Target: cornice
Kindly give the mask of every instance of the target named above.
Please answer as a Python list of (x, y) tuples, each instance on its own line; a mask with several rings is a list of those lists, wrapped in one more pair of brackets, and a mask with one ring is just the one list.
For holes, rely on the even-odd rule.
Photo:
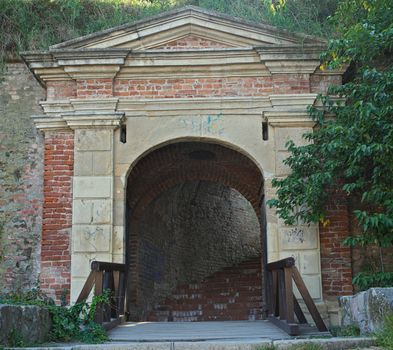
[(59, 116), (47, 115), (38, 115), (32, 116), (33, 122), (35, 124), (36, 128), (44, 132), (53, 131), (62, 131), (80, 129), (88, 128), (111, 129), (117, 129), (123, 122), (125, 117), (123, 112), (87, 111), (82, 111), (80, 112), (72, 112), (64, 113)]
[(315, 121), (311, 120), (309, 115), (307, 112), (297, 111), (277, 111), (271, 110), (273, 111), (267, 111), (263, 113), (263, 117), (268, 123), (270, 125), (274, 127), (306, 127), (311, 128), (315, 125)]
[[(212, 76), (216, 77), (233, 76), (267, 76), (272, 74), (293, 73), (313, 74), (320, 65), (319, 56), (323, 46), (297, 45), (266, 45), (254, 47), (175, 50), (177, 51), (161, 50), (134, 51), (127, 49), (81, 49), (53, 50), (46, 52), (28, 52), (22, 53), (22, 57), (36, 76), (42, 83), (59, 80), (113, 78), (125, 79), (158, 78), (181, 77)], [(318, 74), (324, 74), (318, 70)]]
[(62, 119), (66, 122), (68, 127), (73, 130), (78, 129), (86, 128), (115, 129), (119, 127), (124, 120), (124, 113), (120, 112), (111, 112), (113, 113), (105, 112), (96, 112), (86, 111), (84, 112), (80, 112), (66, 113), (62, 115)]
[(326, 49), (326, 45), (262, 45), (255, 48), (259, 55), (261, 60), (267, 67), (272, 74), (289, 73), (312, 74), (320, 65), (320, 54)]

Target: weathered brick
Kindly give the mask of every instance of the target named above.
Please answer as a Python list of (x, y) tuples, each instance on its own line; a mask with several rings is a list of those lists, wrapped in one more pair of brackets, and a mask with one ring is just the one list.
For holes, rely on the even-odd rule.
[[(49, 157), (44, 157), (45, 161), (44, 180), (44, 191), (45, 197), (43, 209), (43, 223), (41, 249), (41, 290), (58, 301), (63, 288), (69, 290), (70, 286), (70, 267), (71, 259), (69, 250), (70, 240), (69, 242), (72, 222), (71, 218), (72, 194), (70, 185), (71, 181), (73, 164), (73, 132), (56, 132), (54, 133), (46, 133), (45, 138), (45, 156), (56, 150), (57, 158), (53, 159)], [(55, 179), (57, 173), (55, 170), (60, 170), (62, 181)], [(62, 164), (59, 169), (59, 164)], [(69, 292), (67, 296), (69, 299)]]

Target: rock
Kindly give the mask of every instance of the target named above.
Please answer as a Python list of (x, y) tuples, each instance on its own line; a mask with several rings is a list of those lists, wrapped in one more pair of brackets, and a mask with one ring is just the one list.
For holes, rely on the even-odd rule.
[(339, 298), (341, 310), (341, 326), (355, 325), (359, 327), (362, 334), (372, 333), (382, 329), (384, 319), (389, 313), (393, 313), (393, 288), (372, 288), (366, 291), (361, 292), (353, 296), (345, 296)]
[(51, 318), (48, 310), (39, 306), (25, 305), (12, 305), (0, 304), (0, 345), (17, 345), (12, 343), (12, 341), (23, 341), (24, 344), (42, 343), (47, 339), (51, 326)]

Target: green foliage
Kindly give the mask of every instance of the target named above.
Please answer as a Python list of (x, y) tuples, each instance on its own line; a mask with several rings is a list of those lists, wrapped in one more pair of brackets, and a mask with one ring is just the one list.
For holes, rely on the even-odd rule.
[[(307, 223), (318, 222), (328, 225), (325, 205), (329, 196), (329, 189), (339, 187), (350, 197), (354, 198), (354, 214), (360, 226), (359, 235), (348, 239), (344, 243), (351, 245), (375, 245), (379, 247), (392, 246), (393, 238), (393, 78), (392, 58), (393, 42), (393, 3), (389, 0), (352, 0), (341, 2), (332, 20), (342, 37), (329, 42), (329, 49), (325, 55), (328, 67), (335, 68), (344, 63), (352, 62), (355, 69), (355, 75), (353, 80), (341, 86), (332, 87), (329, 92), (347, 102), (343, 103), (331, 97), (319, 97), (320, 107), (310, 107), (310, 115), (318, 126), (315, 131), (303, 136), (310, 143), (304, 146), (296, 146), (291, 140), (287, 145), (291, 155), (285, 162), (293, 171), (287, 178), (273, 180), (273, 186), (277, 188), (277, 198), (268, 203), (277, 208), (278, 214), (290, 225), (300, 220)], [(383, 263), (379, 270), (384, 271)]]
[(386, 349), (393, 350), (393, 314), (389, 314), (391, 315), (386, 316), (384, 320), (384, 325), (382, 331), (377, 333), (376, 336), (377, 345), (382, 347)]
[(347, 326), (335, 326), (331, 327), (330, 331), (333, 336), (336, 337), (350, 337), (359, 336), (360, 334), (360, 328), (354, 325), (349, 325)]
[(49, 298), (38, 289), (32, 289), (28, 291), (20, 291), (18, 290), (14, 292), (4, 293), (0, 294), (0, 304), (24, 305), (48, 306), (55, 305), (53, 299)]
[(90, 304), (86, 302), (78, 303), (69, 307), (55, 305), (52, 299), (48, 298), (37, 289), (34, 289), (28, 292), (19, 292), (0, 295), (0, 303), (6, 304), (23, 305), (35, 305), (44, 307), (48, 309), (52, 317), (52, 327), (50, 333), (50, 340), (57, 342), (68, 342), (74, 340), (89, 343), (101, 343), (107, 340), (107, 336), (105, 331), (102, 326), (95, 323), (94, 319), (96, 308), (100, 305), (110, 304), (110, 290), (105, 290), (102, 296), (94, 296)]
[(373, 287), (393, 287), (393, 272), (359, 272), (353, 279), (353, 284), (361, 290), (366, 290)]

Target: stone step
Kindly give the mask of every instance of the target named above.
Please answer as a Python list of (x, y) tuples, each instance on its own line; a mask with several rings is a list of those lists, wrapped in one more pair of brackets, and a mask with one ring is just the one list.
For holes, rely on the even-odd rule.
[(261, 267), (260, 258), (256, 258), (233, 266), (225, 268), (215, 273), (198, 283), (194, 283), (180, 286), (174, 291), (172, 295), (156, 305), (148, 317), (147, 321), (180, 321), (184, 322), (197, 321), (246, 320), (258, 320), (262, 318), (262, 292)]

